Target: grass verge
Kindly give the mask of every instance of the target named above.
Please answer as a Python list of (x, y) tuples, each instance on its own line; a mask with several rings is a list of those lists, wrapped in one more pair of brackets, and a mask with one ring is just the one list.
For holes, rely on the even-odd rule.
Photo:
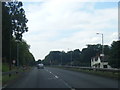
[(9, 71), (9, 67), (7, 63), (3, 63), (2, 66), (2, 72), (6, 72)]
[(2, 75), (2, 86), (3, 86), (8, 83), (20, 77), (21, 75), (21, 73), (27, 72), (31, 71), (32, 67), (28, 67), (28, 68), (24, 70), (22, 69), (15, 69), (20, 73), (15, 74), (17, 73), (12, 74), (10, 78), (9, 75)]
[(60, 66), (52, 66), (54, 67), (63, 69), (68, 70), (80, 72), (91, 74), (105, 77), (116, 79), (120, 79), (120, 72), (112, 73), (114, 72), (107, 72), (103, 71), (105, 72), (101, 71), (89, 70), (85, 70), (78, 68), (68, 68)]
[(16, 74), (13, 74), (13, 76), (12, 74), (10, 78), (9, 75), (6, 75), (2, 76), (2, 84), (4, 85), (8, 83), (10, 81), (15, 79), (20, 75)]

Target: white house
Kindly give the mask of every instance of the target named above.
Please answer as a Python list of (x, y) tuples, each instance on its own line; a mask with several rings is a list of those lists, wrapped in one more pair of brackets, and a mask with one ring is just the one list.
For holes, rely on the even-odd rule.
[(102, 56), (98, 55), (96, 56), (91, 58), (91, 67), (94, 68), (111, 68), (110, 64), (109, 66), (108, 63), (107, 59), (108, 61), (108, 56)]

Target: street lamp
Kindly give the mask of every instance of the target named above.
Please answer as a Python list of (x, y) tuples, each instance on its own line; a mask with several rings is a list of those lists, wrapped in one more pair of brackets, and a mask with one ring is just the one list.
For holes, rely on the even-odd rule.
[(103, 39), (103, 33), (95, 33), (97, 34), (101, 34), (102, 38), (102, 52), (101, 56), (104, 56), (104, 47), (103, 42), (104, 44)]

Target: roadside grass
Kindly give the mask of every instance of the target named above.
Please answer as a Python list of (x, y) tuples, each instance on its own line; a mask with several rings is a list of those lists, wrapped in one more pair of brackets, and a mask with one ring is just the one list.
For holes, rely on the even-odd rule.
[(2, 63), (0, 61), (0, 88), (2, 84)]
[(2, 85), (2, 75), (0, 75), (0, 85)]
[(2, 71), (2, 63), (0, 61), (0, 71)]
[(70, 70), (81, 72), (89, 73), (90, 74), (102, 76), (111, 78), (118, 79), (120, 75), (120, 73), (116, 72), (118, 73), (108, 72), (102, 71), (90, 70), (77, 69), (72, 69)]
[(9, 67), (8, 64), (4, 63), (2, 65), (2, 72), (6, 72), (9, 71)]
[[(20, 77), (20, 73), (28, 72), (33, 68), (31, 67), (26, 67), (25, 69), (21, 68), (14, 67), (14, 69), (13, 67), (11, 71), (16, 71), (18, 73), (11, 74), (10, 78), (8, 74), (6, 75), (2, 75), (2, 79), (1, 77), (2, 81), (1, 79), (2, 83), (3, 86), (13, 80), (15, 80), (15, 79)], [(2, 72), (9, 72), (9, 66), (7, 64), (3, 64), (2, 68)]]
[(2, 78), (2, 84), (4, 85), (10, 81), (15, 79), (20, 75), (16, 74), (13, 74), (13, 76), (12, 74), (10, 78), (9, 75), (3, 75)]
[(120, 72), (115, 72), (117, 73), (103, 71), (89, 70), (85, 70), (78, 68), (68, 68), (60, 66), (52, 66), (54, 67), (63, 69), (68, 70), (80, 72), (86, 73), (90, 74), (95, 75), (106, 77), (116, 79), (120, 79)]
[(23, 68), (19, 68), (16, 66), (12, 66), (11, 70), (9, 70), (9, 65), (6, 63), (2, 63), (2, 72), (17, 71), (20, 72), (24, 71), (28, 71), (31, 70), (32, 67), (29, 66), (24, 69)]

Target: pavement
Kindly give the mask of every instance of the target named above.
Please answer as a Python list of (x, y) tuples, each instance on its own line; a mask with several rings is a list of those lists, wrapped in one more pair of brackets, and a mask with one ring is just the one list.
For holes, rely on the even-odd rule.
[(5, 86), (4, 88), (69, 88), (74, 90), (74, 88), (118, 88), (118, 80), (113, 79), (99, 76), (89, 74), (85, 73), (72, 71), (56, 68), (46, 67), (43, 69), (37, 69), (35, 66), (31, 71), (26, 74), (25, 75), (14, 82)]

